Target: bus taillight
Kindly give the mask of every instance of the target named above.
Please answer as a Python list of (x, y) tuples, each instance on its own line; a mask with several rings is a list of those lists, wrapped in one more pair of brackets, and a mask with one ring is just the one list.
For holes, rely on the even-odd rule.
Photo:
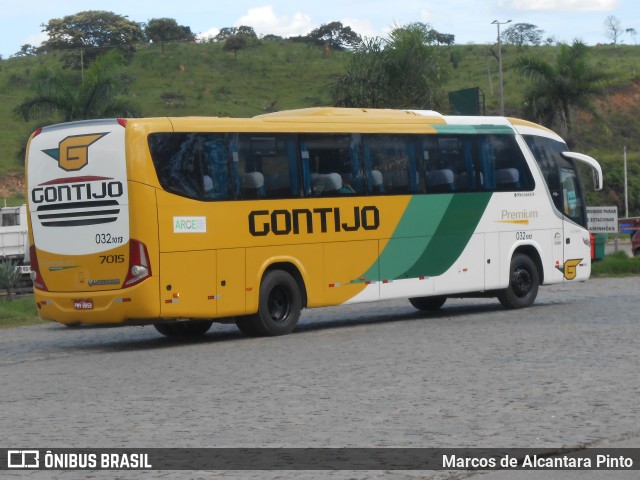
[(38, 261), (36, 253), (35, 245), (31, 245), (29, 249), (30, 251), (30, 266), (31, 270), (30, 277), (32, 281), (34, 287), (40, 290), (47, 291), (48, 290), (44, 281), (40, 273)]
[(139, 283), (145, 279), (151, 276), (151, 270), (150, 263), (146, 246), (142, 242), (132, 239), (130, 241), (129, 268), (124, 284), (124, 287), (132, 286)]

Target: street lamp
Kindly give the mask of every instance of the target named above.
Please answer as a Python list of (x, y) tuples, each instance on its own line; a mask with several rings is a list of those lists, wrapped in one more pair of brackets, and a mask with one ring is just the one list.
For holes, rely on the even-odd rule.
[(500, 111), (500, 115), (503, 116), (505, 115), (504, 106), (503, 78), (502, 63), (501, 46), (500, 25), (504, 25), (509, 23), (513, 20), (510, 19), (505, 22), (499, 22), (497, 19), (490, 23), (497, 25), (497, 37), (498, 51), (499, 73), (499, 93)]

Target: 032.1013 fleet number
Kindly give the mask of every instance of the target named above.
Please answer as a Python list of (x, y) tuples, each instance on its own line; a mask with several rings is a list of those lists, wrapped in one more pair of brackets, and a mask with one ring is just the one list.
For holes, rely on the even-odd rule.
[(98, 244), (122, 244), (124, 240), (122, 236), (114, 236), (108, 233), (104, 234), (96, 234), (95, 239), (95, 243)]

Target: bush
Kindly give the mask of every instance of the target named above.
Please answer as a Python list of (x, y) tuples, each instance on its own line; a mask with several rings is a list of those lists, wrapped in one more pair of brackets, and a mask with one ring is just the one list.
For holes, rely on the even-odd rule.
[(596, 277), (634, 275), (640, 275), (640, 257), (629, 257), (626, 253), (621, 251), (607, 256), (600, 262), (592, 263), (592, 276)]
[(12, 291), (18, 282), (20, 276), (20, 272), (16, 268), (18, 263), (13, 260), (6, 260), (0, 262), (0, 288), (6, 290), (8, 300), (11, 300), (12, 296)]

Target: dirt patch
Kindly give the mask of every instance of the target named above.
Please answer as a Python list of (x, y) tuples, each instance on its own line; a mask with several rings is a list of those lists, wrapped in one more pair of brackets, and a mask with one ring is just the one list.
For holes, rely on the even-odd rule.
[(604, 110), (610, 112), (612, 111), (617, 112), (633, 110), (640, 104), (640, 79), (636, 79), (629, 85), (619, 90), (611, 92), (603, 99), (599, 102), (602, 107), (605, 107)]
[(20, 172), (10, 172), (1, 175), (0, 178), (0, 198), (11, 198), (20, 195), (24, 195), (24, 174)]

